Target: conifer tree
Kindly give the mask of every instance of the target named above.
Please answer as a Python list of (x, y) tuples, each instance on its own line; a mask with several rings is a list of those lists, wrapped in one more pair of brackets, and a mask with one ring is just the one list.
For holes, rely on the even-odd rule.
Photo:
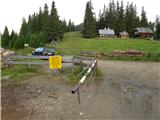
[(2, 40), (1, 43), (2, 47), (7, 48), (8, 48), (9, 41), (10, 39), (9, 32), (7, 26), (5, 26), (4, 32), (2, 36)]
[(96, 20), (94, 16), (94, 13), (92, 11), (93, 9), (91, 1), (89, 1), (88, 3), (87, 1), (86, 7), (84, 21), (84, 28), (82, 33), (83, 35), (83, 37), (88, 38), (95, 37), (96, 35)]
[(42, 17), (42, 32), (44, 35), (46, 44), (48, 41), (48, 34), (47, 36), (49, 29), (49, 15), (48, 6), (46, 3), (44, 6), (44, 9)]
[(48, 40), (50, 41), (54, 39), (56, 39), (56, 40), (61, 38), (63, 35), (62, 25), (59, 19), (59, 18), (56, 7), (55, 6), (55, 2), (54, 1), (52, 2), (51, 13), (49, 17), (49, 27), (48, 36), (49, 36)]
[(151, 22), (148, 23), (148, 27), (153, 31), (154, 31), (154, 26), (155, 28), (154, 22), (149, 21)]
[(18, 34), (16, 32), (15, 33), (13, 29), (10, 36), (9, 47), (10, 49), (14, 49), (14, 46), (16, 41), (18, 37)]
[(107, 17), (108, 18), (107, 20), (108, 22), (107, 21), (108, 25), (107, 27), (114, 29), (116, 25), (116, 18), (117, 20), (116, 13), (116, 7), (114, 1), (115, 0), (112, 0), (111, 2), (110, 0), (109, 7), (108, 11), (109, 9)]
[(106, 22), (107, 16), (106, 8), (104, 4), (104, 6), (102, 14), (100, 9), (99, 14), (99, 16), (97, 26), (98, 29), (102, 29), (106, 27), (107, 26), (108, 26)]
[(123, 32), (125, 29), (125, 19), (124, 8), (123, 3), (121, 0), (121, 5), (119, 8), (119, 4), (117, 0), (117, 14), (116, 27), (116, 31), (118, 36), (119, 34), (119, 32)]
[(70, 19), (69, 18), (68, 26), (68, 30), (66, 31), (71, 32), (72, 30), (72, 23)]
[(39, 8), (38, 21), (38, 26), (37, 27), (39, 32), (42, 31), (42, 26), (43, 20), (42, 16), (43, 16), (41, 7)]
[(130, 3), (127, 3), (126, 10), (125, 18), (126, 26), (126, 30), (129, 34), (130, 37), (134, 37), (134, 32), (136, 27), (140, 27), (138, 26), (139, 22), (139, 18), (137, 16), (136, 6), (133, 6), (133, 3), (129, 4)]
[(159, 22), (156, 27), (156, 39), (159, 39), (160, 41), (160, 22)]
[(27, 34), (28, 30), (27, 22), (26, 22), (25, 18), (23, 18), (22, 23), (20, 30), (20, 36), (25, 36)]
[(146, 15), (146, 13), (143, 6), (142, 8), (141, 18), (140, 25), (142, 27), (148, 27), (148, 21)]
[(156, 30), (155, 35), (156, 39), (160, 40), (160, 17), (156, 16), (156, 22), (155, 20), (156, 26)]
[(65, 19), (62, 21), (62, 28), (64, 33), (68, 31), (67, 28), (68, 30), (67, 26), (67, 23)]

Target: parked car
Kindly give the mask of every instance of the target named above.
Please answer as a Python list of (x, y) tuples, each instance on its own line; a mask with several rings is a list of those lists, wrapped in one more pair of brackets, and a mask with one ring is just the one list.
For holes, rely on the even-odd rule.
[(40, 47), (38, 48), (36, 48), (32, 53), (32, 55), (36, 55), (47, 56), (53, 56), (54, 55), (54, 51), (51, 49)]

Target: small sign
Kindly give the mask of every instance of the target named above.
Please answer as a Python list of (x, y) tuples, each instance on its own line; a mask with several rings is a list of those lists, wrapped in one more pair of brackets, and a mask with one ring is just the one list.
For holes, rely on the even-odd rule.
[(62, 56), (50, 56), (49, 59), (49, 68), (52, 69), (61, 69), (62, 67)]

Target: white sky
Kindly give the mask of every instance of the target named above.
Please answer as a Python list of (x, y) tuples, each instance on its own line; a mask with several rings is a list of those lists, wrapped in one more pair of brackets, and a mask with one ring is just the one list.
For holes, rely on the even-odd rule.
[[(0, 0), (0, 32), (3, 33), (4, 29), (4, 28), (7, 24), (7, 28), (8, 26), (10, 33), (12, 29), (16, 31), (18, 33), (22, 22), (22, 18), (24, 17), (27, 19), (29, 15), (29, 14), (33, 14), (33, 12), (38, 12), (41, 5), (42, 9), (43, 9), (45, 2), (49, 7), (49, 11), (51, 6), (52, 0)], [(76, 24), (83, 22), (84, 14), (86, 3), (89, 0), (54, 0), (58, 11), (58, 13), (61, 19), (65, 18), (68, 21), (70, 18)], [(140, 15), (142, 6), (144, 6), (146, 13), (147, 11), (147, 16), (150, 21), (155, 21), (155, 17), (156, 15), (160, 15), (160, 9), (159, 4), (160, 6), (160, 1), (158, 0), (123, 0), (125, 5), (127, 1), (132, 2), (137, 5), (138, 14)], [(110, 0), (92, 0), (94, 11), (96, 14), (97, 17), (99, 13), (99, 11), (101, 8), (102, 10), (105, 3), (107, 7)], [(120, 1), (122, 0), (118, 0)]]

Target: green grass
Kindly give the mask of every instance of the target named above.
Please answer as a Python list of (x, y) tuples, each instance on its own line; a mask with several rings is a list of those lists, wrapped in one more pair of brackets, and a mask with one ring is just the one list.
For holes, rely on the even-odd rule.
[(19, 55), (31, 55), (33, 50), (36, 48), (29, 47), (27, 48), (15, 50), (16, 54)]
[[(72, 53), (75, 54), (80, 52), (81, 51), (97, 51), (110, 52), (114, 50), (120, 50), (135, 49), (146, 52), (160, 52), (160, 42), (158, 41), (153, 41), (141, 39), (130, 39), (112, 38), (107, 38), (103, 39), (99, 38), (94, 38), (88, 39), (82, 38), (80, 33), (78, 32), (69, 32), (71, 33), (67, 33), (64, 35), (64, 39), (61, 42), (57, 44), (57, 48), (61, 49), (65, 49), (69, 51), (68, 53)], [(68, 51), (63, 51), (64, 53)]]
[[(71, 33), (67, 33), (64, 35), (64, 39), (56, 45), (57, 50), (56, 51), (57, 55), (58, 54), (79, 55), (81, 51), (90, 51), (105, 52), (110, 54), (111, 51), (116, 50), (121, 50), (134, 49), (139, 50), (145, 53), (145, 56), (139, 57), (105, 57), (101, 59), (117, 60), (130, 61), (130, 60), (139, 61), (160, 61), (160, 41), (154, 41), (142, 39), (135, 39), (131, 38), (127, 39), (115, 38), (103, 38), (103, 39), (98, 37), (96, 38), (91, 38), (89, 39), (83, 38), (80, 32), (69, 32)], [(45, 46), (47, 46), (48, 47), (53, 47), (49, 44)], [(152, 55), (148, 55), (148, 53), (150, 54)]]
[[(83, 70), (83, 66), (78, 66), (76, 67), (75, 67), (72, 69), (73, 68), (69, 69), (71, 68), (66, 68), (66, 70), (63, 70), (62, 74), (67, 75), (67, 78), (66, 83), (70, 85), (74, 85), (78, 83), (81, 78), (83, 77), (86, 72), (86, 71), (80, 75), (79, 75), (82, 71)], [(95, 73), (95, 77), (96, 81), (99, 80), (97, 81), (102, 80), (102, 76), (103, 76), (102, 72), (98, 69), (96, 69)], [(89, 85), (91, 81), (86, 80), (86, 81)], [(89, 74), (87, 78), (88, 80), (91, 74)], [(68, 72), (71, 71), (73, 72)]]
[(31, 66), (29, 69), (28, 66), (24, 65), (15, 65), (17, 66), (13, 66), (9, 68), (5, 69), (4, 68), (1, 72), (2, 77), (6, 76), (10, 76), (8, 77), (13, 81), (19, 81), (24, 80), (31, 77), (32, 76), (42, 72), (41, 70), (40, 72), (40, 67), (38, 66)]

